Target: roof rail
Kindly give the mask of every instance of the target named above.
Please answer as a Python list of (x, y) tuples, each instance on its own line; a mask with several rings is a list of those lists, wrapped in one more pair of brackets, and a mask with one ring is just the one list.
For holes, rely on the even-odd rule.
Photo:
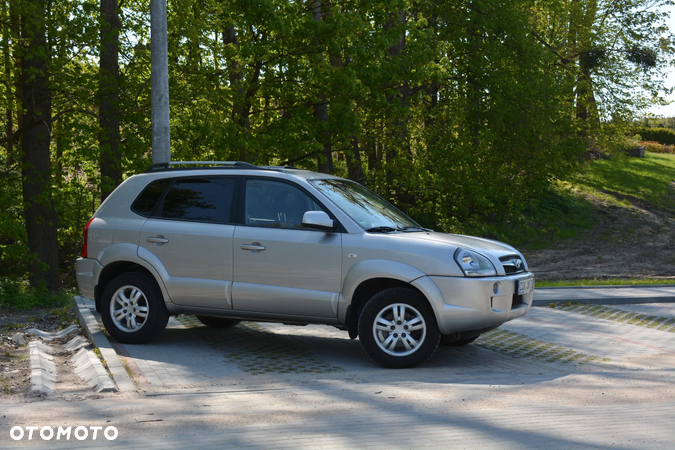
[(303, 170), (299, 168), (294, 166), (286, 165), (280, 165), (278, 166), (258, 166), (258, 168), (261, 168), (275, 170), (286, 169)]
[(171, 162), (166, 162), (153, 164), (147, 169), (145, 173), (165, 171), (170, 169), (174, 166), (189, 165), (220, 166), (245, 169), (258, 169), (259, 167), (249, 163), (237, 161), (173, 161)]

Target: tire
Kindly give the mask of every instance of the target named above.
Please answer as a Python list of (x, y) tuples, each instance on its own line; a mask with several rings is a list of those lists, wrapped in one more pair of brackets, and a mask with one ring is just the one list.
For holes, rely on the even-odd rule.
[(120, 342), (130, 344), (140, 344), (148, 342), (159, 336), (166, 327), (169, 317), (161, 292), (154, 278), (148, 274), (137, 272), (129, 272), (117, 276), (104, 288), (101, 301), (101, 316), (106, 329), (113, 338)]
[(234, 319), (219, 317), (196, 315), (195, 317), (203, 324), (209, 327), (215, 328), (226, 329), (231, 328), (235, 326), (242, 321), (238, 319)]
[[(376, 363), (389, 368), (407, 368), (414, 367), (428, 360), (434, 353), (439, 343), (440, 335), (434, 313), (430, 305), (420, 293), (410, 288), (397, 287), (383, 290), (372, 297), (365, 305), (360, 315), (358, 326), (359, 336), (363, 349)], [(395, 320), (396, 316), (402, 316), (403, 320)]]
[(455, 340), (454, 335), (442, 335), (440, 341), (440, 345), (447, 346), (465, 346), (471, 343), (477, 339), (481, 335), (477, 335), (470, 338)]

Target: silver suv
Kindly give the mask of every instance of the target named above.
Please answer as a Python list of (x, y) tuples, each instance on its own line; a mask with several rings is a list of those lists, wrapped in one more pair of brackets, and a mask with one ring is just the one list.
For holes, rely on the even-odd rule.
[(339, 177), (286, 167), (262, 167), (240, 162), (176, 162), (152, 165), (146, 173), (130, 177), (111, 194), (85, 226), (82, 258), (77, 260), (77, 281), (82, 294), (94, 299), (109, 334), (123, 343), (142, 343), (157, 337), (165, 328), (170, 314), (194, 314), (207, 326), (228, 328), (244, 320), (271, 321), (295, 324), (329, 324), (348, 331), (350, 338), (359, 337), (366, 353), (379, 364), (392, 368), (413, 367), (429, 359), (439, 345), (467, 345), (483, 333), (528, 312), (533, 297), (534, 277), (521, 253), (506, 244), (476, 237), (438, 233), (422, 227), (386, 201), (359, 184)]

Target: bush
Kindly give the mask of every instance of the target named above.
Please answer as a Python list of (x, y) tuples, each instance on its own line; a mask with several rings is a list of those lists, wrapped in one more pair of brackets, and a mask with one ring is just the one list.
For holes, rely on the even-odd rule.
[(7, 279), (0, 279), (0, 307), (4, 308), (23, 309), (39, 308), (42, 307), (47, 308), (64, 305), (71, 301), (71, 294), (63, 290), (57, 293), (52, 293), (43, 287), (30, 288), (28, 281)]
[(636, 127), (633, 131), (634, 134), (638, 134), (645, 141), (655, 141), (661, 144), (666, 145), (675, 145), (675, 131), (667, 128), (656, 128), (640, 127)]
[(654, 153), (662, 153), (675, 154), (675, 145), (663, 145), (658, 142), (654, 141), (642, 141), (638, 144), (645, 147), (645, 150)]

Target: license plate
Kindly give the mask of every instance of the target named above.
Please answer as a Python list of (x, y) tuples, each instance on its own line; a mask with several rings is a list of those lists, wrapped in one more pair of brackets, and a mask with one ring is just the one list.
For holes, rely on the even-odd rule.
[(529, 279), (517, 280), (517, 284), (516, 288), (518, 294), (521, 295), (527, 294), (533, 291), (534, 287), (534, 279), (532, 278), (527, 278)]

